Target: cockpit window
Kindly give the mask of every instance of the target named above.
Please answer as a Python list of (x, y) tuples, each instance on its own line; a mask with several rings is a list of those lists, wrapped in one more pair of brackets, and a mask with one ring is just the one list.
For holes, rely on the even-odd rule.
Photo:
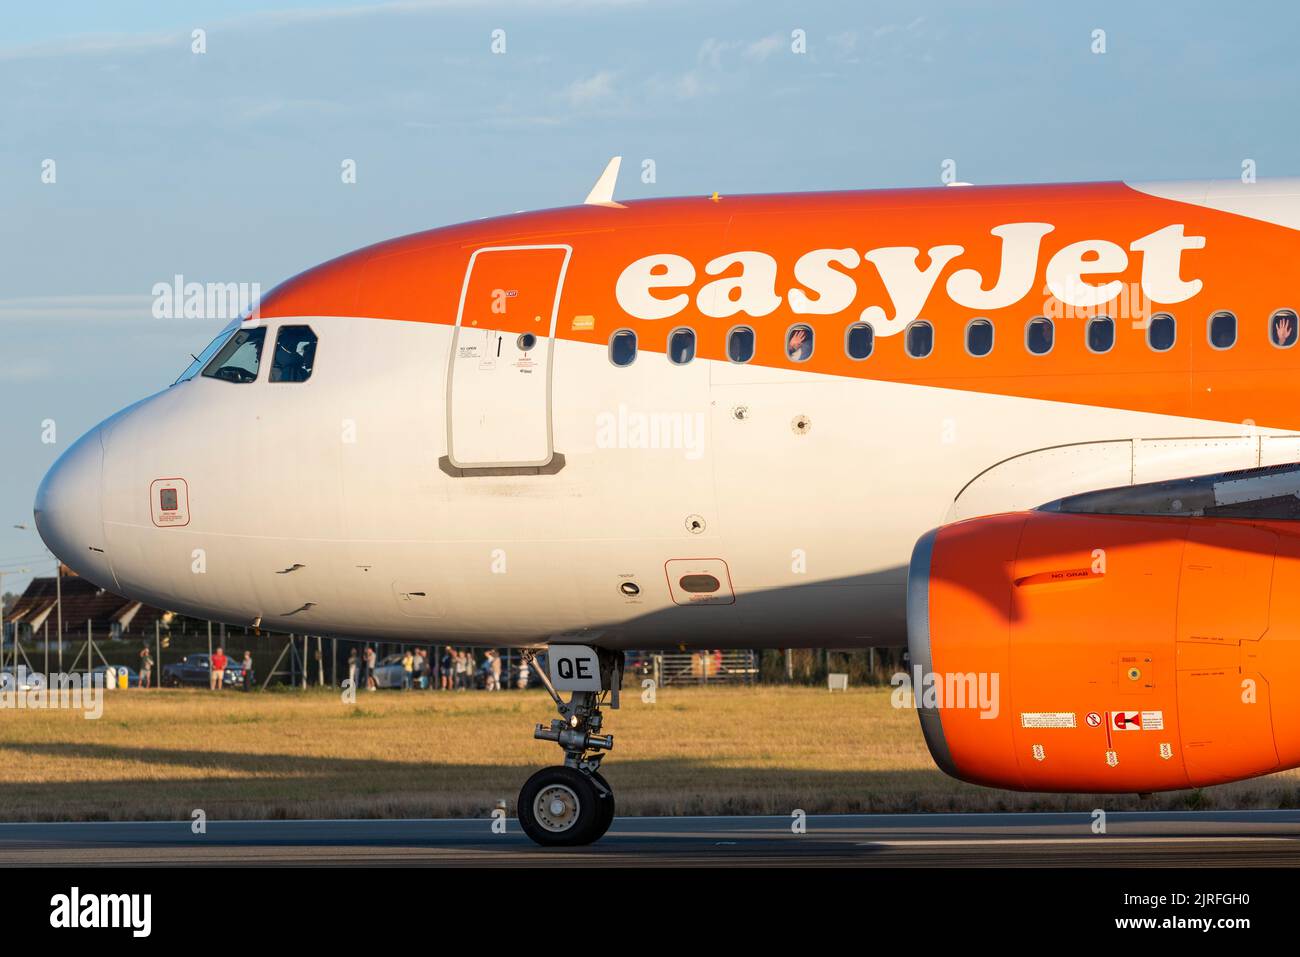
[(279, 328), (269, 378), (269, 382), (303, 382), (310, 378), (313, 368), (317, 337), (310, 327), (303, 325), (286, 325)]
[(201, 375), (237, 383), (247, 383), (255, 380), (258, 373), (261, 353), (266, 331), (264, 327), (248, 329), (239, 329), (230, 337), (204, 369)]
[(202, 370), (235, 330), (231, 327), (222, 330), (198, 356), (192, 356), (192, 361), (172, 385), (190, 380)]

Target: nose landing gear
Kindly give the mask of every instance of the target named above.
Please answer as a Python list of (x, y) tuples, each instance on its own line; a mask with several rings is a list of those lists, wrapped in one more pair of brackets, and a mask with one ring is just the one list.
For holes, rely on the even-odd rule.
[[(609, 828), (616, 812), (613, 791), (598, 770), (605, 753), (613, 747), (613, 736), (601, 734), (603, 704), (617, 709), (623, 661), (622, 653), (586, 647), (551, 645), (547, 665), (557, 665), (554, 682), (545, 669), (537, 669), (561, 716), (535, 728), (534, 738), (558, 743), (565, 755), (563, 764), (542, 769), (531, 776), (519, 792), (517, 817), (525, 833), (541, 846), (573, 846), (589, 844), (599, 839)], [(561, 689), (573, 691), (568, 703), (557, 692), (557, 681)], [(524, 653), (530, 667), (536, 667), (532, 651)]]

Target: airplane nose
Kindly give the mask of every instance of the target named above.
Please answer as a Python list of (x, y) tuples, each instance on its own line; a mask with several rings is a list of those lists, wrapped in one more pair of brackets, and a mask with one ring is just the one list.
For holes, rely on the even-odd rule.
[(34, 517), (38, 531), (50, 551), (76, 573), (102, 587), (113, 588), (115, 583), (107, 554), (102, 513), (102, 472), (104, 457), (102, 428), (96, 427), (76, 441), (51, 467), (38, 489), (34, 505)]

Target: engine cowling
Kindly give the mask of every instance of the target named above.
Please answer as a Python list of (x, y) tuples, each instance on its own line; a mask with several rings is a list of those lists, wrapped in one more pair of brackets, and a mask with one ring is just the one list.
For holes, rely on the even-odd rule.
[[(1223, 783), (1300, 765), (1300, 529), (1296, 522), (1183, 515), (1076, 514), (1047, 509), (985, 517), (943, 527), (923, 536), (913, 552), (908, 585), (908, 626), (911, 666), (931, 683), (914, 688), (928, 746), (939, 767), (959, 779), (990, 786), (1034, 791), (1143, 792)], [(981, 707), (973, 691), (981, 680), (995, 689), (996, 707)]]

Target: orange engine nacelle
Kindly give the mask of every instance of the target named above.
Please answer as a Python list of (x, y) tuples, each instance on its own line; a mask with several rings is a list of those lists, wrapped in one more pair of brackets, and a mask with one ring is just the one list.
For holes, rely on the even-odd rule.
[(975, 783), (1024, 791), (1144, 792), (1222, 783), (1300, 765), (1300, 525), (1288, 522), (1032, 511), (969, 520), (930, 532), (917, 543), (907, 584), (909, 646), (922, 725), (933, 758), (948, 774)]

